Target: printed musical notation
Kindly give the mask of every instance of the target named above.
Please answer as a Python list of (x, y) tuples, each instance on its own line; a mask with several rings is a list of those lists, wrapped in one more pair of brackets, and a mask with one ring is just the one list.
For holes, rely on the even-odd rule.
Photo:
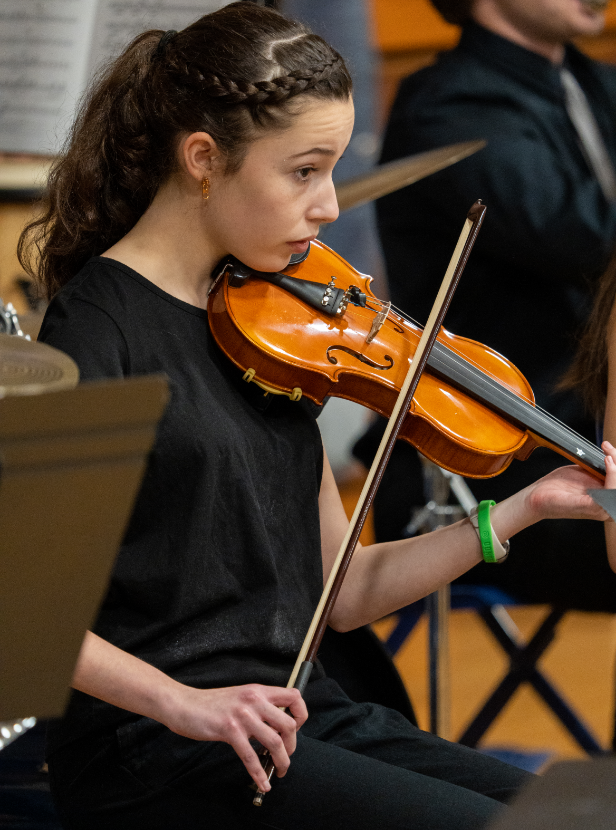
[(117, 55), (139, 33), (149, 28), (180, 30), (202, 15), (225, 5), (228, 0), (0, 0), (0, 151), (52, 155), (60, 151), (74, 117), (79, 100), (91, 76), (104, 62)]
[(95, 0), (4, 0), (0, 5), (0, 149), (11, 151), (50, 154), (59, 150), (78, 97), (84, 85)]
[(227, 4), (229, 0), (102, 0), (98, 5), (89, 65), (89, 74), (93, 73), (104, 61), (119, 54), (126, 45), (141, 32), (152, 28), (165, 30), (172, 29), (181, 30), (198, 18)]

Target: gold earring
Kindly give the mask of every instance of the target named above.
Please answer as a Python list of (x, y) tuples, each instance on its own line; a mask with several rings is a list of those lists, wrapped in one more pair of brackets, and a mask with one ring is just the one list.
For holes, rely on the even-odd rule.
[(210, 183), (208, 178), (204, 175), (202, 182), (202, 195), (203, 201), (207, 201), (209, 197)]

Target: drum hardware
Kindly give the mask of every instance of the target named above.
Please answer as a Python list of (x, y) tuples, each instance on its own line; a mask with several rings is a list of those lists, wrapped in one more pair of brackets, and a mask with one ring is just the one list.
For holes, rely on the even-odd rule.
[(0, 750), (3, 749), (27, 731), (36, 725), (37, 721), (36, 717), (31, 717), (8, 721), (0, 721)]
[(18, 336), (30, 341), (30, 336), (24, 334), (20, 326), (18, 316), (15, 308), (12, 303), (4, 304), (0, 298), (0, 333), (5, 334)]

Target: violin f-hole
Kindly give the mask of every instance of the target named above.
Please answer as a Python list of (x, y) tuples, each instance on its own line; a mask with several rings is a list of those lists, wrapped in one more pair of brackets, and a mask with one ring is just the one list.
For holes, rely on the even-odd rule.
[(339, 361), (331, 353), (337, 350), (343, 351), (359, 360), (361, 362), (379, 370), (387, 370), (393, 367), (394, 363), (393, 359), (388, 355), (384, 355), (384, 359), (388, 362), (385, 364), (379, 364), (359, 352), (344, 346), (333, 345), (333, 346), (328, 347), (326, 354), (329, 362), (336, 365)]

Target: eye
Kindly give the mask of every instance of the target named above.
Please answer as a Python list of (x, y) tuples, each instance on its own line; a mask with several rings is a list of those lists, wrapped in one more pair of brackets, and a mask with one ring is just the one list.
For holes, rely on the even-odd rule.
[(300, 168), (296, 172), (296, 176), (302, 181), (306, 181), (315, 168), (308, 166)]

